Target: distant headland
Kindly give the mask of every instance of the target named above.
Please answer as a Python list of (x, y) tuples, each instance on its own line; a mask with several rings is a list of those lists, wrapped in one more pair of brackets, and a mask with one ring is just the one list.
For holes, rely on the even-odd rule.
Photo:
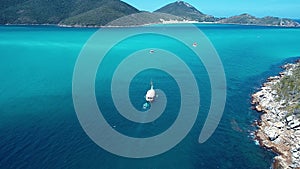
[(100, 0), (96, 1), (92, 0), (84, 0), (86, 1), (76, 0), (50, 1), (45, 0), (5, 0), (0, 7), (0, 24), (5, 25), (16, 25), (20, 24), (25, 25), (56, 25), (70, 27), (92, 27), (115, 26), (121, 27), (124, 26), (137, 26), (153, 24), (174, 23), (188, 23), (192, 22), (201, 23), (237, 24), (250, 25), (275, 26), (288, 27), (300, 27), (300, 23), (294, 20), (290, 19), (274, 17), (269, 16), (261, 18), (254, 17), (249, 14), (243, 14), (227, 18), (220, 18), (205, 14), (201, 12), (190, 4), (183, 1), (178, 1), (169, 4), (153, 12), (141, 11), (130, 5), (119, 0)]

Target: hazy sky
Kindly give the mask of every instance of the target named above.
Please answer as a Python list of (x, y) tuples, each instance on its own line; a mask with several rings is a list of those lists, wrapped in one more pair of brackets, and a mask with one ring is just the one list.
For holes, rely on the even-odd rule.
[[(292, 18), (296, 18), (300, 19), (300, 0), (185, 0), (189, 3), (194, 6), (199, 10), (204, 13), (220, 17), (223, 16), (230, 16), (244, 13), (248, 13), (259, 17), (264, 16), (275, 16)], [(177, 0), (122, 0), (137, 8), (140, 10), (153, 11), (169, 3), (175, 2)]]

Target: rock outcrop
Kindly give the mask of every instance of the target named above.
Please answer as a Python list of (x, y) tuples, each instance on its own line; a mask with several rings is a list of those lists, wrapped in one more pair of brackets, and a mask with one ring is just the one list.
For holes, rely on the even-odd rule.
[[(294, 64), (288, 64), (284, 66), (285, 70), (278, 76), (268, 78), (267, 82), (263, 84), (260, 91), (252, 95), (252, 103), (258, 112), (262, 112), (261, 121), (257, 123), (258, 129), (256, 132), (256, 138), (259, 142), (261, 146), (271, 149), (279, 155), (274, 158), (273, 168), (296, 169), (300, 169), (300, 121), (299, 114), (295, 110), (300, 104), (298, 97), (296, 97), (299, 93), (295, 91), (294, 83), (287, 83), (290, 87), (283, 85), (291, 78), (299, 78), (295, 77), (300, 69), (300, 63), (298, 62)], [(294, 79), (293, 82), (297, 82)], [(286, 96), (285, 93), (289, 93)]]

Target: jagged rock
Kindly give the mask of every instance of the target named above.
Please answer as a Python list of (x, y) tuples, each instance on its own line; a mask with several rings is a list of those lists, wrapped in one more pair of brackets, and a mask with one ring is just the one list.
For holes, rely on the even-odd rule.
[(272, 142), (277, 145), (280, 145), (284, 143), (283, 137), (282, 137), (279, 135), (277, 139), (273, 140)]
[[(282, 99), (278, 94), (279, 92), (273, 89), (275, 84), (281, 83), (282, 78), (293, 74), (294, 67), (296, 69), (296, 64), (290, 64), (285, 66), (286, 70), (280, 74), (282, 76), (274, 77), (270, 77), (266, 83), (265, 82), (263, 86), (260, 91), (252, 95), (252, 98), (255, 102), (256, 110), (264, 112), (261, 116), (261, 125), (258, 125), (259, 129), (256, 133), (256, 137), (258, 138), (260, 145), (265, 147), (271, 149), (279, 155), (274, 158), (273, 168), (278, 169), (278, 168), (291, 169), (300, 169), (300, 117), (293, 115), (288, 115), (289, 113), (293, 113), (292, 106), (299, 103), (296, 101), (291, 102), (289, 98)], [(300, 63), (297, 63), (297, 72), (300, 70)], [(289, 97), (293, 97), (294, 93), (289, 93)]]
[(262, 110), (262, 109), (261, 105), (257, 105), (256, 108), (257, 111), (261, 112)]
[(288, 116), (286, 119), (287, 122), (289, 122), (293, 120), (293, 116)]
[(295, 128), (293, 129), (295, 130), (300, 130), (300, 126)]
[(279, 119), (283, 119), (286, 115), (286, 113), (284, 112), (279, 112), (278, 115)]
[(275, 90), (274, 89), (271, 93), (274, 95), (277, 95), (277, 91)]
[(272, 78), (272, 76), (268, 78), (268, 82), (269, 80), (270, 82), (275, 80), (279, 80), (280, 78), (280, 76), (273, 76)]
[(284, 127), (284, 123), (280, 122), (276, 122), (274, 125), (275, 127), (280, 128)]
[(278, 138), (279, 134), (278, 129), (274, 127), (272, 127), (267, 129), (266, 128), (265, 132), (267, 136), (268, 136), (271, 141), (273, 141)]
[(286, 101), (284, 100), (282, 100), (278, 103), (281, 105), (285, 105), (286, 103)]
[(294, 158), (299, 158), (299, 153), (297, 151), (292, 154)]
[[(297, 132), (296, 130), (294, 134), (296, 137), (300, 137), (300, 130), (297, 130)], [(300, 149), (300, 144), (299, 147)]]
[(292, 120), (294, 121), (290, 121), (288, 124), (291, 129), (293, 129), (300, 126), (300, 122), (297, 120)]

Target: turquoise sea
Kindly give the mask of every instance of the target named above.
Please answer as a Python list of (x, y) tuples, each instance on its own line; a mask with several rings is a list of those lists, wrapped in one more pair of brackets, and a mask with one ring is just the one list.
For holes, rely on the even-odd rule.
[[(153, 42), (154, 37), (149, 35), (136, 37), (116, 47), (123, 54), (137, 47), (143, 48), (144, 42), (172, 51), (176, 51), (189, 66), (194, 73), (200, 86), (201, 108), (195, 124), (190, 133), (177, 146), (163, 154), (151, 158), (133, 159), (116, 156), (98, 147), (85, 133), (78, 120), (74, 109), (72, 97), (72, 80), (74, 67), (79, 54), (86, 41), (98, 30), (86, 28), (62, 28), (51, 26), (0, 26), (0, 168), (50, 168), (119, 169), (123, 168), (140, 169), (160, 169), (164, 168), (173, 169), (218, 169), (269, 169), (275, 154), (256, 145), (251, 135), (255, 128), (252, 123), (259, 118), (259, 114), (251, 109), (251, 93), (257, 90), (268, 76), (275, 75), (281, 70), (280, 66), (287, 62), (293, 62), (300, 54), (300, 28), (287, 28), (232, 25), (212, 25), (200, 24), (196, 26), (203, 31), (215, 47), (223, 64), (227, 81), (227, 100), (225, 110), (218, 128), (209, 140), (202, 144), (198, 144), (198, 138), (209, 108), (210, 98), (209, 82), (207, 74), (201, 63), (192, 59), (186, 58), (185, 49), (180, 50), (175, 42), (163, 38), (158, 42)], [(103, 66), (102, 75), (100, 69), (96, 81), (96, 93), (99, 105), (104, 113), (106, 119), (117, 131), (133, 137), (148, 137), (161, 133), (172, 125), (177, 116), (178, 106), (180, 102), (175, 81), (167, 74), (155, 69), (142, 72), (133, 79), (129, 93), (133, 106), (139, 109), (144, 102), (143, 96), (149, 87), (148, 83), (151, 79), (156, 83), (156, 87), (164, 90), (168, 98), (167, 111), (154, 123), (140, 125), (130, 123), (118, 115), (111, 103), (109, 88), (112, 67), (121, 59), (110, 58), (107, 62), (107, 70)], [(178, 25), (178, 29), (188, 29), (182, 25)], [(107, 99), (107, 103), (99, 102), (103, 99)]]

